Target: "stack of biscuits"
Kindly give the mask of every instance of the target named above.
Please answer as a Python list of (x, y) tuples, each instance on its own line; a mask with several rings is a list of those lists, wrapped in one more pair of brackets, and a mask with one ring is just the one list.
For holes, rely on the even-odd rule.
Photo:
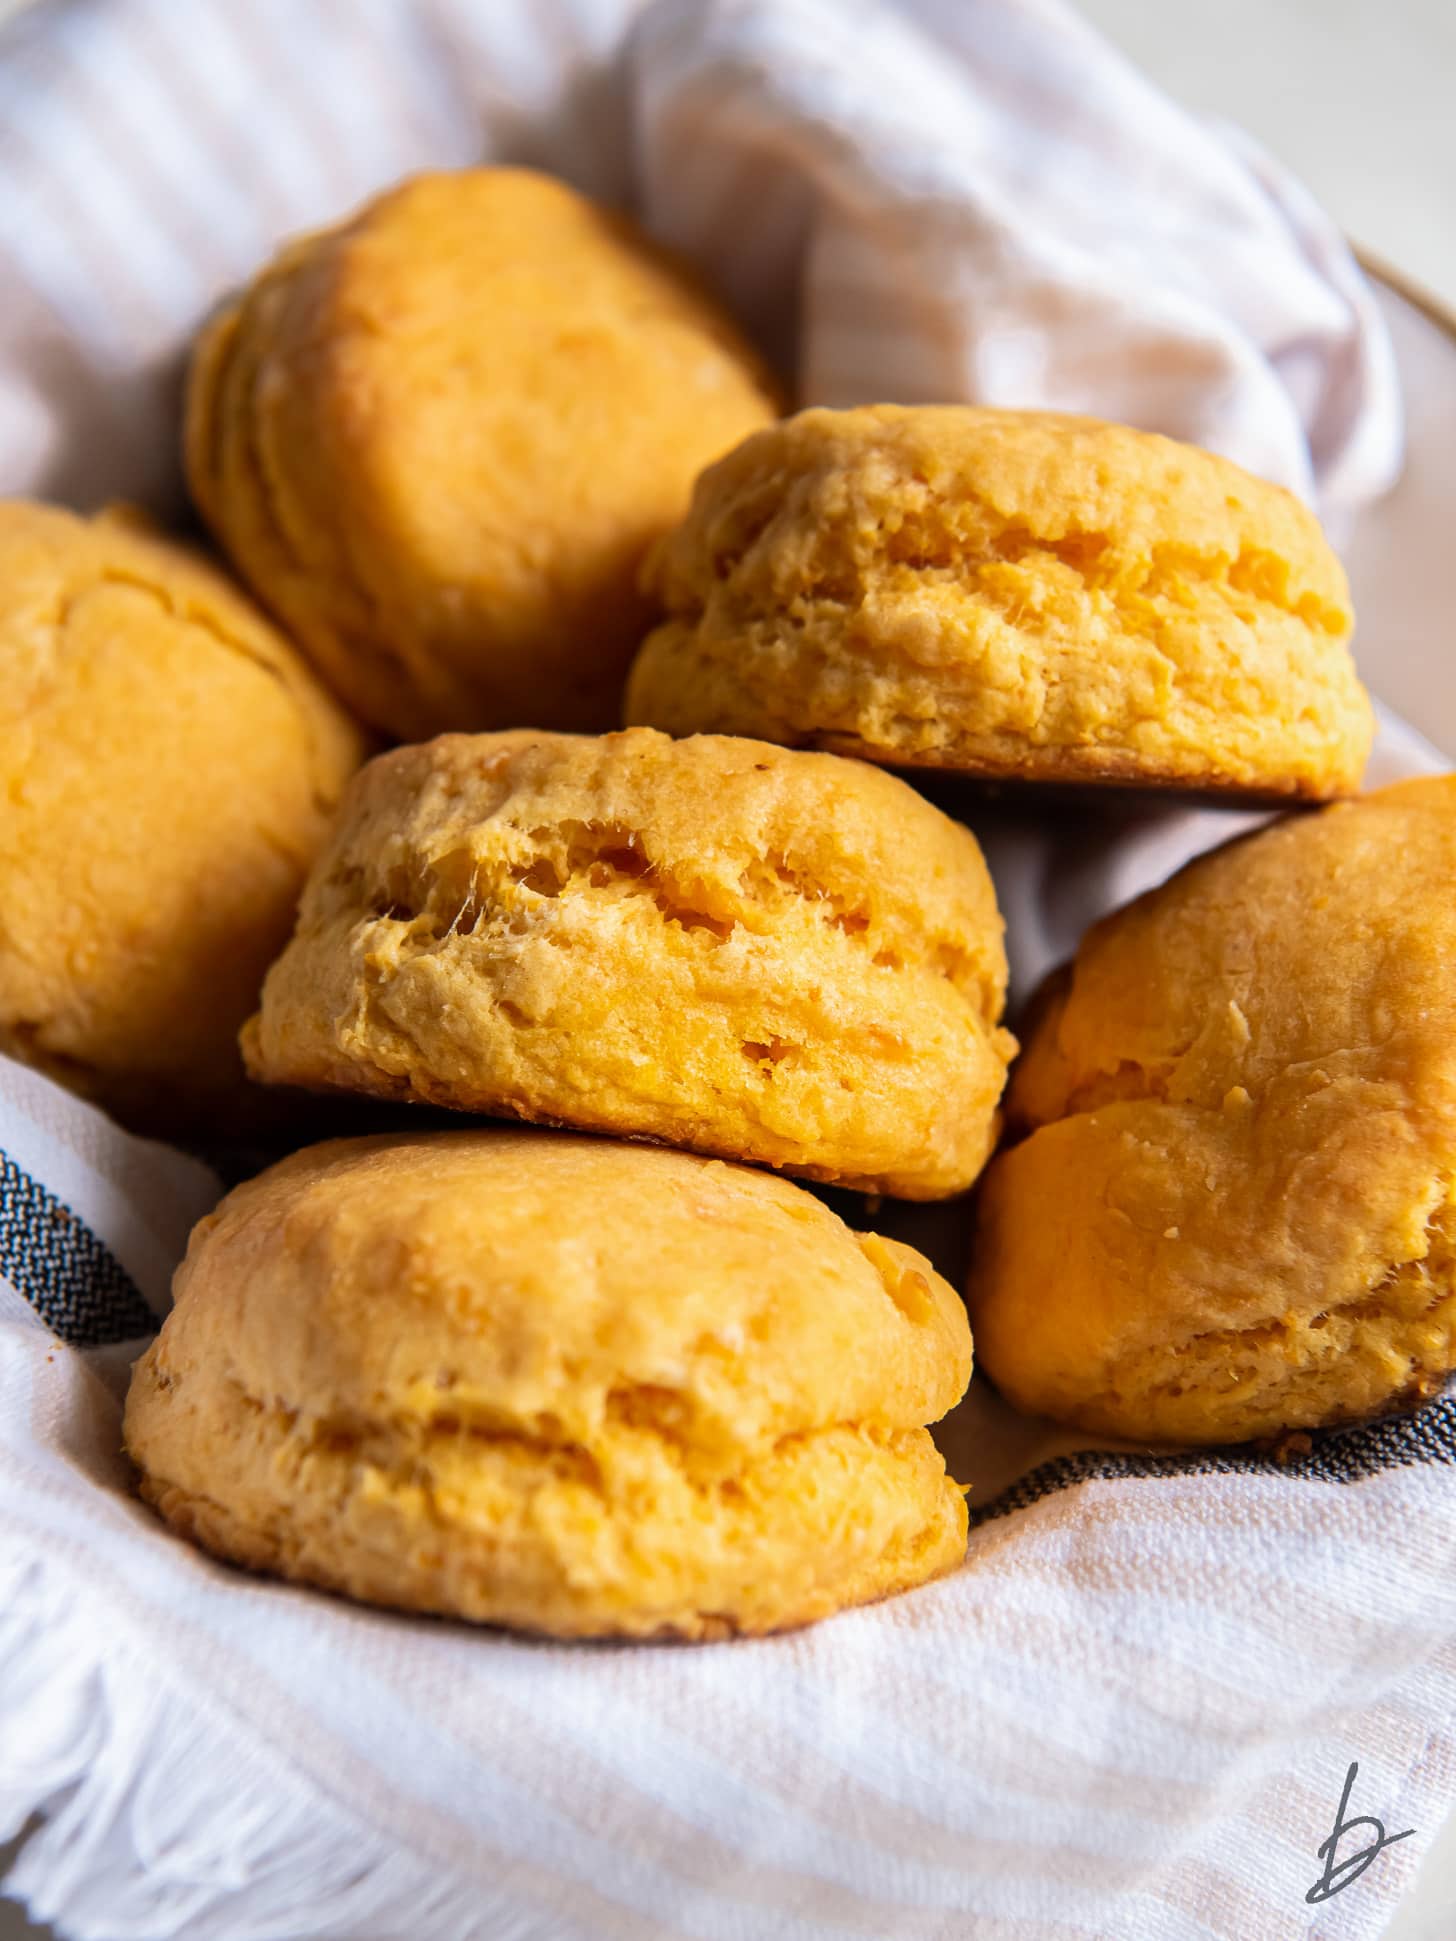
[[(1119, 425), (961, 406), (782, 412), (778, 384), (709, 293), (622, 218), (528, 171), (481, 169), (417, 178), (283, 253), (204, 327), (191, 367), (184, 452), (195, 502), (233, 573), (128, 515), (0, 505), (0, 1043), (141, 1129), (214, 1147), (247, 1138), (287, 1155), (233, 1190), (194, 1232), (168, 1321), (135, 1369), (124, 1429), (144, 1495), (175, 1528), (224, 1559), (379, 1603), (566, 1636), (709, 1638), (774, 1631), (928, 1580), (964, 1556), (966, 1504), (928, 1433), (981, 1367), (1014, 1405), (1103, 1436), (1177, 1446), (1277, 1438), (1417, 1404), (1456, 1367), (1456, 777), (1355, 796), (1373, 735), (1343, 571), (1303, 506), (1218, 457)], [(976, 838), (911, 784), (927, 770), (1001, 791), (1137, 789), (1319, 807), (1218, 851), (1099, 925), (1027, 1010), (1012, 1085), (1003, 924)], [(820, 1187), (921, 1202), (956, 1199), (973, 1235), (967, 1306), (921, 1251), (845, 1223)]]

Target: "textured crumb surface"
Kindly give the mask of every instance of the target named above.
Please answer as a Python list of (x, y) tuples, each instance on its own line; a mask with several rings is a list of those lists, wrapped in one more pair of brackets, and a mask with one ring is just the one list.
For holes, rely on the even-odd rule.
[(687, 520), (654, 551), (647, 578), (667, 617), (643, 646), (628, 683), (627, 718), (678, 733), (712, 730), (838, 750), (885, 762), (1052, 783), (1115, 783), (1322, 799), (1357, 787), (1373, 736), (1372, 713), (1347, 649), (1353, 623), (1345, 577), (1313, 517), (1289, 494), (1212, 455), (1164, 438), (1086, 419), (957, 407), (809, 410), (749, 438), (700, 479)]
[(260, 1014), (244, 1036), (250, 1069), (269, 1082), (339, 1088), (656, 1140), (916, 1199), (947, 1195), (969, 1184), (989, 1153), (1012, 1040), (998, 1025), (1007, 984), (1001, 920), (975, 839), (897, 780), (868, 765), (726, 737), (670, 738), (639, 729), (597, 739), (534, 733), (447, 737), (380, 757), (361, 774), (304, 894), (295, 938), (266, 981)]
[(344, 1141), (306, 1150), (236, 1190), (195, 1231), (165, 1328), (135, 1368), (124, 1429), (147, 1498), (183, 1533), (225, 1558), (372, 1601), (562, 1635), (709, 1638), (779, 1629), (924, 1581), (962, 1558), (966, 1508), (924, 1426), (958, 1401), (970, 1377), (971, 1341), (959, 1297), (913, 1249), (850, 1229), (806, 1192), (768, 1174), (678, 1153), (554, 1133), (494, 1130)]
[(301, 883), (347, 778), (364, 753), (363, 740), (293, 649), (227, 579), (190, 550), (152, 534), (135, 516), (113, 513), (89, 521), (50, 506), (0, 502), (0, 1052), (26, 1060), (149, 1131), (201, 1130), (247, 1111), (236, 1031), (255, 1004), (265, 968), (288, 936)]
[(1043, 1003), (1007, 1103), (1014, 1143), (987, 1172), (970, 1287), (982, 1365), (1017, 1404), (1100, 1432), (1182, 1442), (1234, 1441), (1358, 1419), (1420, 1402), (1456, 1367), (1456, 1183), (1456, 776), (1413, 781), (1264, 830), (1194, 863), (1165, 885), (1095, 927)]
[(575, 729), (616, 726), (624, 673), (651, 611), (634, 583), (644, 550), (682, 514), (696, 471), (775, 414), (772, 385), (729, 319), (683, 269), (657, 253), (628, 222), (551, 179), (525, 170), (484, 168), (420, 176), (383, 195), (342, 226), (292, 245), (204, 330), (188, 387), (187, 464), (195, 500), (237, 565), (356, 711), (393, 738), (528, 722)]

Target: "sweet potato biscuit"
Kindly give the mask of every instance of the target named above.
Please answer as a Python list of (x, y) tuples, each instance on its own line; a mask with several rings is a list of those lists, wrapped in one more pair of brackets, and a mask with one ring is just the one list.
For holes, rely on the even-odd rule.
[(714, 1637), (778, 1630), (927, 1580), (961, 1560), (966, 1506), (923, 1425), (954, 1405), (969, 1381), (972, 1345), (960, 1299), (913, 1249), (850, 1229), (806, 1192), (766, 1173), (657, 1149), (548, 1133), (495, 1130), (340, 1141), (306, 1150), (236, 1190), (195, 1230), (167, 1324), (135, 1369), (124, 1429), (147, 1499), (183, 1533), (224, 1558), (375, 1602), (566, 1636)]
[(553, 180), (524, 170), (483, 168), (418, 177), (380, 197), (342, 226), (293, 244), (203, 331), (188, 392), (187, 462), (195, 499), (239, 569), (357, 712), (396, 739), (526, 722), (578, 729), (616, 726), (624, 673), (650, 613), (634, 582), (645, 547), (680, 517), (697, 470), (775, 414), (772, 385), (729, 319), (682, 268), (656, 252), (630, 223)]
[(1324, 799), (1357, 788), (1372, 736), (1372, 713), (1347, 649), (1353, 623), (1345, 577), (1313, 517), (1289, 494), (1203, 451), (1125, 427), (1054, 415), (964, 408), (882, 406), (849, 411), (810, 410), (754, 435), (702, 475), (686, 522), (654, 551), (646, 578), (668, 617), (647, 640), (629, 678), (626, 718), (680, 734), (708, 729), (836, 750), (887, 763), (1046, 783), (1104, 783)]
[(267, 978), (260, 1014), (244, 1035), (254, 1076), (648, 1138), (909, 1198), (940, 1198), (968, 1185), (989, 1153), (1012, 1040), (999, 1028), (1006, 978), (1001, 919), (975, 838), (896, 779), (864, 764), (715, 736), (682, 740), (641, 729), (595, 739), (525, 732), (448, 738), (383, 755), (362, 772), (304, 895), (295, 938)]
[(28, 1061), (146, 1130), (230, 1130), (244, 1084), (236, 1040), (270, 962), (288, 936), (301, 883), (347, 777), (365, 752), (362, 737), (290, 646), (237, 589), (200, 557), (116, 513), (88, 521), (58, 509), (16, 501), (0, 503), (0, 1051)]
[(1456, 776), (1409, 782), (1260, 832), (1202, 859), (1091, 931), (1034, 1026), (1007, 1105), (1016, 1143), (988, 1169), (970, 1288), (981, 1363), (1016, 1404), (1103, 1433), (1185, 1443), (1230, 1442), (1349, 1421), (1414, 1404), (1440, 1386), (1456, 1359)]

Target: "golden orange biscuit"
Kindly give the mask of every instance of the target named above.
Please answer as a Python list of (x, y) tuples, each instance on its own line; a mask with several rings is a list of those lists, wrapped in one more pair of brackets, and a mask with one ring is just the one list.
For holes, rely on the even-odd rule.
[(623, 675), (650, 613), (634, 582), (645, 548), (681, 515), (698, 469), (775, 414), (772, 384), (728, 317), (682, 267), (655, 250), (631, 223), (548, 178), (522, 169), (483, 168), (419, 176), (379, 197), (341, 226), (292, 244), (204, 330), (192, 365), (187, 414), (187, 465), (196, 503), (254, 591), (278, 614), (349, 705), (392, 738), (525, 723), (591, 729), (617, 725)]
[(348, 776), (365, 753), (362, 736), (279, 633), (225, 577), (196, 554), (118, 513), (87, 520), (59, 509), (15, 501), (0, 503), (0, 1051), (33, 1064), (144, 1130), (236, 1132), (244, 1085), (236, 1032), (254, 1005), (265, 968), (288, 936), (301, 883)]
[(982, 1366), (1017, 1405), (1103, 1434), (1182, 1443), (1232, 1442), (1336, 1424), (1411, 1405), (1437, 1390), (1456, 1361), (1456, 776), (1403, 783), (1311, 817), (1285, 821), (1194, 862), (1164, 886), (1096, 925), (1044, 1001), (1007, 1102), (1015, 1142), (987, 1171), (969, 1290)]
[(965, 1550), (966, 1508), (923, 1424), (950, 1409), (969, 1381), (972, 1348), (961, 1301), (911, 1248), (852, 1231), (806, 1192), (767, 1174), (672, 1152), (560, 1135), (498, 1130), (340, 1141), (303, 1151), (233, 1192), (195, 1231), (163, 1332), (135, 1368), (124, 1431), (148, 1500), (184, 1534), (225, 1558), (374, 1602), (566, 1636), (714, 1638), (782, 1629), (924, 1581), (956, 1565)]
[(1043, 783), (1091, 783), (1324, 799), (1357, 788), (1372, 739), (1372, 713), (1347, 649), (1353, 623), (1345, 577), (1312, 515), (1289, 494), (1214, 456), (1165, 438), (1087, 419), (963, 407), (882, 407), (808, 411), (755, 434), (702, 475), (685, 523), (655, 550), (646, 576), (667, 617), (646, 642), (630, 675), (625, 718), (680, 734), (708, 730), (841, 751), (884, 763)]
[(269, 975), (243, 1045), (252, 1074), (267, 1081), (351, 1091), (657, 1140), (912, 1199), (943, 1197), (968, 1185), (990, 1152), (1012, 1039), (998, 1027), (1007, 983), (1001, 921), (976, 840), (898, 780), (864, 764), (720, 737), (673, 740), (646, 729), (587, 739), (523, 730), (494, 736), (448, 737), (381, 756), (361, 774), (304, 894), (295, 938)]

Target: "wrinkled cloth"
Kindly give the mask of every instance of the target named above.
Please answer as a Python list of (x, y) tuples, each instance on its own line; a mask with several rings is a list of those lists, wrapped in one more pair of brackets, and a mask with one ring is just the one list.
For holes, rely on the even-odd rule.
[(636, 211), (657, 235), (692, 258), (738, 310), (805, 403), (953, 400), (1088, 412), (1191, 439), (1293, 488), (1337, 521), (1384, 490), (1400, 466), (1401, 417), (1393, 357), (1374, 302), (1338, 230), (1297, 182), (1245, 137), (1210, 126), (1173, 104), (1058, 0), (669, 0), (371, 0), (346, 8), (315, 0), (40, 0), (0, 29), (0, 487), (90, 505), (121, 493), (173, 511), (180, 494), (173, 423), (182, 352), (202, 315), (289, 234), (330, 222), (406, 171), (489, 159), (533, 162)]

